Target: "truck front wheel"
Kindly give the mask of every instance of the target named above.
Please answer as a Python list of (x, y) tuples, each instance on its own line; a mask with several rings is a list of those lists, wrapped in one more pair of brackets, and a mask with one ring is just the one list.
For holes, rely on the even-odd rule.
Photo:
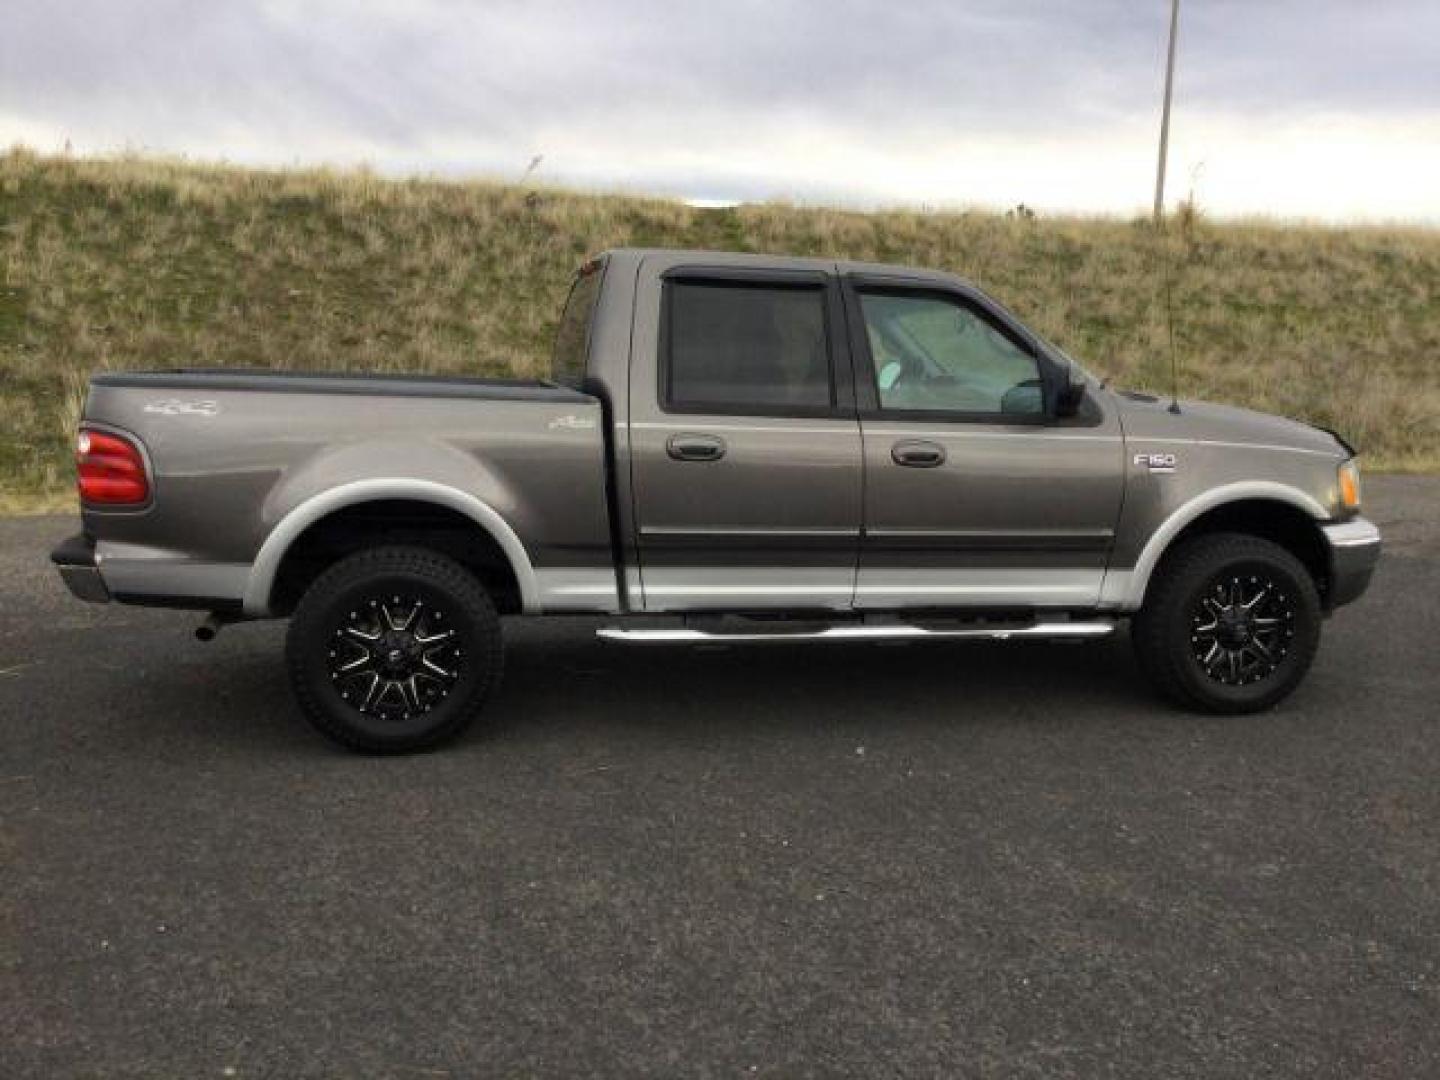
[(427, 748), (455, 736), (472, 721), (501, 675), (502, 645), (498, 615), (481, 583), (455, 560), (422, 547), (388, 546), (366, 550), (341, 560), (322, 573), (305, 592), (294, 613), (286, 640), (287, 663), (295, 696), (312, 724), (327, 737), (354, 750), (397, 753)]
[(1305, 567), (1283, 547), (1261, 538), (1240, 534), (1210, 534), (1186, 541), (1163, 561), (1150, 584), (1144, 604), (1132, 621), (1131, 633), (1140, 667), (1160, 692), (1183, 706), (1216, 713), (1246, 713), (1266, 708), (1285, 698), (1305, 676), (1318, 647), (1322, 608), (1315, 583)]

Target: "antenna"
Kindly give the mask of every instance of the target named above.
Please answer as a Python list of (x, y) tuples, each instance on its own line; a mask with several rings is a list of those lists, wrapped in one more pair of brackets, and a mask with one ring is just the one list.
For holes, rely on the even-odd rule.
[(1179, 0), (1172, 0), (1170, 18), (1158, 159), (1154, 208), (1154, 219), (1157, 226), (1162, 223), (1169, 132), (1179, 13)]
[(1164, 208), (1164, 194), (1175, 62), (1180, 0), (1171, 0), (1165, 76), (1154, 207), (1154, 224), (1158, 242), (1161, 246), (1162, 268), (1171, 381), (1171, 400), (1168, 411), (1175, 415), (1181, 412), (1178, 400), (1178, 367), (1174, 337), (1173, 273), (1166, 231)]
[(1173, 291), (1173, 274), (1172, 261), (1169, 255), (1169, 243), (1161, 225), (1162, 231), (1158, 234), (1162, 252), (1162, 272), (1165, 296), (1165, 309), (1171, 380), (1171, 401), (1167, 411), (1178, 415), (1181, 411), (1178, 400), (1178, 365), (1175, 345)]

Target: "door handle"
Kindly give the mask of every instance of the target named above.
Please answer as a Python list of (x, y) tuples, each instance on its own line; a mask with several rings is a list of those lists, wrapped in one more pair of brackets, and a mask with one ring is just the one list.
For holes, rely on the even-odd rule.
[(679, 461), (702, 462), (716, 461), (722, 458), (726, 451), (726, 445), (723, 439), (715, 435), (682, 433), (673, 435), (667, 440), (666, 451), (671, 458)]
[(894, 444), (891, 452), (892, 460), (898, 465), (917, 468), (932, 468), (943, 464), (946, 459), (945, 448), (940, 444), (924, 440), (904, 440)]

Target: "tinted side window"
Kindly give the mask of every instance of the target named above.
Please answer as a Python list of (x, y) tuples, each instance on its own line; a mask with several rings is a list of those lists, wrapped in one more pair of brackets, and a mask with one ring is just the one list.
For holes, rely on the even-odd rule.
[(552, 381), (577, 388), (582, 385), (586, 373), (588, 334), (603, 275), (603, 266), (591, 262), (581, 269), (573, 283), (563, 311), (557, 333), (552, 360)]
[(714, 412), (737, 411), (783, 412), (794, 409), (809, 412), (829, 410), (833, 402), (825, 312), (825, 290), (821, 287), (718, 282), (670, 281), (665, 285), (668, 325), (665, 364), (665, 401), (672, 408)]
[(981, 312), (949, 297), (917, 293), (861, 292), (861, 301), (880, 403), (883, 409), (984, 414), (1040, 414), (1044, 408), (1037, 358)]

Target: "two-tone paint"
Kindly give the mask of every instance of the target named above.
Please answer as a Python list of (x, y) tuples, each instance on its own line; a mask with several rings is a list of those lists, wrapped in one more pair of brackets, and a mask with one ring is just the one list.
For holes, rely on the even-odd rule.
[[(1302, 514), (1347, 580), (1330, 584), (1340, 603), (1364, 589), (1379, 535), (1342, 505), (1336, 473), (1351, 451), (1326, 431), (1258, 413), (1185, 401), (1176, 412), (1157, 400), (1117, 393), (1072, 370), (1070, 362), (964, 279), (933, 271), (820, 260), (623, 249), (602, 257), (599, 296), (588, 328), (585, 379), (577, 387), (451, 379), (199, 371), (99, 375), (93, 380), (84, 422), (134, 437), (152, 473), (153, 500), (134, 510), (82, 509), (103, 591), (120, 600), (273, 614), (276, 576), (292, 543), (330, 515), (369, 503), (403, 500), (454, 510), (492, 540), (511, 567), (523, 613), (984, 610), (1134, 611), (1168, 546), (1202, 515), (1226, 505), (1276, 505)], [(762, 281), (779, 276), (803, 278), (825, 292), (834, 408), (818, 416), (675, 412), (662, 399), (665, 282), (707, 274)], [(1003, 325), (1036, 354), (1047, 380), (1084, 377), (1087, 394), (1078, 415), (1038, 420), (892, 416), (879, 408), (854, 290), (875, 283), (953, 294)]]

